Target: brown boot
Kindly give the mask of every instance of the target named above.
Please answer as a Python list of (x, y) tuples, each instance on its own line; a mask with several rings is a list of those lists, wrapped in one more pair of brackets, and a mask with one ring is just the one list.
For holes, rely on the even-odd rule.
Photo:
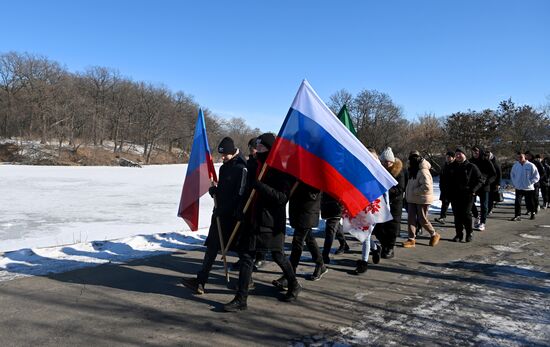
[(433, 247), (437, 245), (439, 243), (440, 237), (441, 237), (439, 233), (435, 232), (433, 236), (431, 236), (429, 245)]
[(403, 243), (403, 247), (406, 248), (414, 248), (415, 246), (415, 239), (409, 239)]

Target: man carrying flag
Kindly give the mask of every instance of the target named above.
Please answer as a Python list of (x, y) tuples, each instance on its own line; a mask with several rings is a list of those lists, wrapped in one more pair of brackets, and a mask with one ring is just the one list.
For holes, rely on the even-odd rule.
[(235, 147), (234, 142), (230, 137), (223, 138), (218, 147), (218, 153), (222, 154), (223, 165), (220, 167), (218, 184), (209, 188), (208, 192), (216, 201), (215, 207), (213, 211), (208, 236), (205, 242), (207, 248), (204, 255), (202, 268), (198, 273), (196, 277), (183, 277), (182, 284), (194, 291), (197, 294), (203, 294), (205, 285), (207, 281), (212, 267), (218, 253), (223, 246), (224, 242), (228, 240), (231, 231), (237, 222), (237, 217), (240, 212), (241, 201), (244, 195), (247, 181), (247, 173), (246, 162), (239, 152), (239, 149)]
[(277, 170), (268, 170), (264, 176), (260, 170), (269, 154), (276, 137), (270, 133), (266, 133), (259, 136), (257, 142), (257, 151), (256, 156), (259, 166), (256, 173), (249, 173), (254, 178), (249, 181), (256, 193), (252, 197), (251, 207), (245, 217), (246, 227), (242, 228), (237, 243), (240, 263), (239, 282), (236, 295), (232, 301), (224, 305), (224, 310), (230, 312), (242, 311), (247, 309), (248, 289), (252, 274), (255, 256), (258, 251), (264, 252), (271, 251), (272, 258), (282, 270), (285, 277), (288, 281), (288, 291), (282, 299), (288, 302), (295, 301), (302, 288), (298, 282), (289, 259), (284, 255), (284, 244), (286, 232), (286, 205), (289, 199), (292, 187), (295, 181), (292, 177)]

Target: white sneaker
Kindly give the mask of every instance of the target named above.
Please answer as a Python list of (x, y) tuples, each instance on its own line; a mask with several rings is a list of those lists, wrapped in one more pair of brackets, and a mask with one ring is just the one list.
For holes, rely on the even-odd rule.
[(480, 223), (478, 227), (479, 232), (480, 231), (484, 231), (485, 229), (485, 225), (484, 223)]
[(477, 217), (475, 221), (474, 226), (478, 227), (481, 223), (480, 217)]

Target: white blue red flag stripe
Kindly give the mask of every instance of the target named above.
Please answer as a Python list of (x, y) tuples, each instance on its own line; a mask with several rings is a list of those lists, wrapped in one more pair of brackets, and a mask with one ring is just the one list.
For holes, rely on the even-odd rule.
[(203, 112), (202, 109), (199, 109), (192, 146), (191, 152), (179, 205), (178, 216), (184, 219), (192, 231), (198, 230), (199, 207), (199, 198), (206, 193), (211, 185), (212, 181), (217, 182), (217, 179), (208, 142)]
[(304, 79), (288, 113), (267, 161), (268, 165), (296, 177), (300, 180), (327, 193), (341, 201), (348, 210), (352, 217), (366, 208), (370, 203), (378, 198), (397, 183), (394, 179), (380, 163), (328, 108), (311, 87)]

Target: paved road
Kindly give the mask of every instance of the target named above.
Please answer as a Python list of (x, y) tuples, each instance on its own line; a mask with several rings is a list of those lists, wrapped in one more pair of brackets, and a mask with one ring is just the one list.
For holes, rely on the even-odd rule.
[[(470, 345), (497, 346), (548, 346), (550, 339), (550, 264), (550, 211), (541, 211), (535, 221), (508, 222), (513, 207), (504, 205), (488, 221), (487, 231), (475, 234), (474, 243), (449, 243), (454, 234), (452, 226), (439, 227), (444, 238), (436, 248), (429, 247), (427, 238), (421, 239), (415, 249), (397, 249), (395, 258), (370, 267), (366, 275), (356, 276), (349, 273), (360, 256), (359, 244), (352, 241), (352, 252), (338, 257), (324, 278), (317, 282), (302, 280), (305, 289), (297, 303), (290, 304), (277, 301), (278, 292), (269, 283), (280, 275), (273, 262), (256, 274), (256, 289), (250, 294), (248, 311), (234, 314), (221, 312), (221, 304), (232, 300), (233, 294), (224, 284), (222, 263), (218, 262), (204, 296), (195, 296), (177, 284), (183, 273), (192, 274), (199, 270), (203, 250), (184, 251), (122, 264), (112, 264), (44, 277), (31, 277), (0, 283), (0, 337), (2, 346), (188, 346), (226, 346), (345, 345), (466, 346)], [(311, 264), (304, 261), (297, 271), (303, 275), (313, 271)]]

